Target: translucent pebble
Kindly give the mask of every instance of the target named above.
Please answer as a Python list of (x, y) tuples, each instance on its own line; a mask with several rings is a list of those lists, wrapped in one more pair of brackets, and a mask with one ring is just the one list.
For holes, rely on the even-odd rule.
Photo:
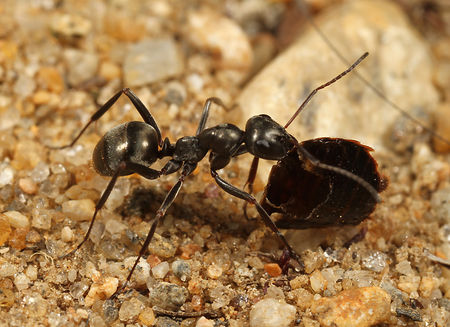
[(44, 209), (33, 209), (32, 212), (32, 226), (38, 229), (48, 230), (51, 228), (51, 224), (52, 216), (53, 211)]
[(110, 219), (105, 222), (105, 227), (106, 231), (110, 233), (112, 235), (118, 235), (125, 231), (128, 227), (124, 224), (114, 219)]
[(140, 312), (144, 309), (144, 305), (142, 302), (135, 298), (131, 298), (130, 300), (126, 301), (123, 302), (120, 308), (119, 313), (119, 318), (121, 321), (130, 322), (134, 321), (138, 316)]
[(177, 276), (181, 281), (185, 281), (190, 277), (191, 269), (189, 263), (184, 260), (175, 260), (172, 264), (172, 270), (175, 276)]
[(23, 178), (19, 179), (19, 186), (21, 190), (25, 193), (30, 194), (34, 194), (36, 193), (38, 188), (37, 187), (36, 183), (30, 178)]
[(10, 165), (0, 164), (0, 188), (13, 183), (14, 175), (14, 170), (9, 166)]
[(3, 262), (0, 266), (0, 278), (10, 277), (14, 275), (16, 272), (16, 267), (12, 264), (7, 262)]
[(37, 279), (38, 275), (38, 271), (36, 266), (32, 265), (30, 265), (26, 268), (25, 273), (25, 275), (31, 280), (33, 281)]
[(14, 279), (14, 284), (19, 291), (26, 289), (29, 287), (30, 280), (24, 273), (20, 273), (16, 275)]
[(206, 318), (202, 316), (202, 317), (199, 318), (195, 326), (198, 327), (214, 327), (214, 321)]
[(67, 243), (68, 242), (72, 241), (74, 234), (71, 228), (67, 226), (65, 226), (61, 231), (61, 240)]
[(253, 306), (250, 312), (250, 327), (288, 327), (295, 318), (296, 309), (293, 305), (287, 304), (283, 301), (279, 301), (273, 298), (269, 298), (260, 301)]
[(204, 81), (202, 77), (198, 74), (194, 73), (187, 76), (186, 81), (190, 90), (194, 92), (198, 92), (202, 90), (204, 86)]
[[(140, 259), (138, 264), (136, 267), (136, 272), (139, 272), (133, 274), (132, 279), (136, 285), (140, 286), (142, 285), (146, 285), (147, 279), (149, 278), (150, 274), (150, 265), (145, 259), (141, 258)], [(136, 258), (138, 257), (134, 256), (133, 257), (129, 257), (124, 260), (124, 264), (127, 269), (132, 269), (130, 268), (134, 265)]]
[(164, 261), (152, 268), (152, 272), (154, 277), (159, 279), (163, 279), (165, 277), (169, 270), (169, 264), (165, 261)]
[(17, 211), (8, 211), (3, 214), (8, 217), (8, 220), (10, 225), (15, 228), (28, 228), (30, 224), (29, 221), (28, 217)]
[(119, 280), (114, 277), (104, 277), (106, 278), (101, 278), (91, 286), (90, 290), (85, 299), (85, 306), (91, 306), (98, 300), (104, 300), (110, 297), (114, 294), (118, 287)]
[(138, 321), (142, 324), (146, 326), (153, 326), (155, 323), (156, 318), (153, 310), (151, 310), (153, 309), (148, 307), (141, 311), (141, 312), (138, 317)]
[(364, 267), (373, 271), (377, 272), (381, 272), (386, 266), (387, 257), (386, 254), (376, 251), (362, 259), (362, 263)]
[(62, 204), (62, 212), (71, 218), (78, 221), (86, 221), (91, 219), (95, 209), (95, 203), (90, 199), (84, 199), (80, 200), (71, 200), (67, 201)]
[(411, 265), (409, 261), (404, 260), (404, 261), (399, 262), (395, 267), (396, 271), (404, 275), (408, 275), (413, 274), (413, 269), (412, 271)]
[(39, 162), (36, 166), (32, 171), (30, 175), (31, 179), (36, 183), (40, 183), (47, 179), (50, 174), (50, 170), (48, 165), (43, 162)]
[(209, 278), (215, 279), (219, 278), (222, 274), (223, 273), (223, 269), (219, 266), (215, 264), (211, 264), (213, 265), (208, 266), (207, 270), (207, 274)]
[(68, 281), (72, 283), (76, 280), (77, 274), (77, 270), (75, 269), (69, 269), (67, 272), (67, 277)]
[(320, 271), (316, 270), (311, 274), (310, 279), (311, 288), (312, 288), (314, 292), (318, 293), (322, 291), (326, 288), (327, 284), (327, 280), (324, 277)]
[(24, 98), (32, 94), (36, 86), (36, 84), (33, 78), (27, 75), (22, 73), (23, 74), (18, 74), (18, 78), (15, 83), (14, 86), (14, 92), (19, 96), (23, 98)]

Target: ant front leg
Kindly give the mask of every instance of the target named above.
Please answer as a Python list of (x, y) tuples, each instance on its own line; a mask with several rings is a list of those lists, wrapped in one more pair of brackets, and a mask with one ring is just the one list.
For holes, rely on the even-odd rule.
[(109, 197), (113, 189), (118, 178), (124, 170), (132, 170), (142, 176), (148, 179), (155, 179), (160, 178), (161, 172), (136, 163), (131, 163), (121, 162), (113, 175), (106, 188), (96, 205), (95, 210), (88, 229), (83, 239), (74, 249), (67, 253), (59, 257), (60, 259), (65, 258), (75, 253), (88, 239), (90, 234), (97, 215), (104, 205)]
[(118, 92), (112, 97), (93, 114), (88, 122), (81, 130), (71, 143), (63, 146), (59, 146), (55, 147), (49, 145), (48, 148), (53, 149), (62, 149), (72, 147), (84, 133), (91, 124), (101, 118), (113, 105), (119, 98), (124, 93), (130, 100), (145, 122), (153, 127), (157, 133), (158, 139), (159, 144), (162, 145), (162, 139), (160, 130), (156, 122), (153, 117), (149, 111), (138, 97), (128, 88), (124, 88)]
[[(249, 172), (247, 180), (244, 186), (244, 188), (247, 186), (249, 194), (253, 194), (253, 187), (257, 172), (259, 162), (259, 158), (255, 156), (254, 155), (252, 162)], [(248, 220), (249, 218), (247, 212), (247, 208), (248, 202), (245, 202), (243, 206), (244, 215)]]
[(211, 174), (214, 179), (219, 186), (226, 192), (251, 204), (255, 205), (257, 210), (259, 214), (263, 220), (264, 224), (272, 230), (283, 244), (289, 253), (290, 257), (297, 261), (302, 270), (304, 266), (300, 257), (292, 248), (289, 244), (284, 236), (279, 230), (268, 214), (264, 209), (252, 195), (234, 186), (223, 179), (219, 176), (217, 172), (211, 169)]

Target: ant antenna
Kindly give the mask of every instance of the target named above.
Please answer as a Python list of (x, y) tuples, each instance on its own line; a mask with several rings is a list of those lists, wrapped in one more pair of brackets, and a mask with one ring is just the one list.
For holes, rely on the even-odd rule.
[(325, 83), (314, 89), (299, 107), (297, 110), (285, 125), (284, 128), (287, 128), (306, 106), (310, 101), (315, 94), (320, 90), (332, 84), (346, 75), (356, 67), (360, 62), (366, 58), (369, 54), (368, 52), (365, 52), (362, 56), (357, 59), (352, 65), (343, 72), (329, 81)]
[[(427, 132), (446, 144), (450, 146), (450, 141), (430, 128), (425, 125), (420, 121), (398, 105), (391, 100), (367, 79), (357, 71), (353, 73), (370, 89), (380, 98), (383, 100), (396, 110), (418, 125)], [(331, 41), (327, 37), (317, 25), (312, 18), (309, 10), (307, 6), (305, 5), (304, 0), (296, 0), (297, 5), (305, 15), (305, 16), (309, 23), (328, 47), (332, 50), (335, 54), (344, 64), (349, 65), (349, 61), (345, 57)], [(289, 125), (291, 121), (289, 121)]]

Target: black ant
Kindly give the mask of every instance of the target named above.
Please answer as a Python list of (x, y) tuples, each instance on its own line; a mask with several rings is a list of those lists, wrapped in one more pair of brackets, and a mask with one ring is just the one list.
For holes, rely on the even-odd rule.
[[(125, 88), (118, 92), (94, 113), (89, 121), (70, 144), (56, 148), (60, 149), (73, 146), (91, 124), (103, 116), (123, 93), (129, 98), (144, 121), (133, 121), (122, 124), (107, 132), (96, 145), (93, 154), (93, 166), (99, 174), (112, 177), (96, 205), (89, 228), (83, 239), (76, 248), (62, 257), (70, 255), (77, 251), (88, 239), (98, 212), (103, 207), (119, 177), (136, 173), (150, 180), (181, 171), (180, 176), (165, 198), (157, 212), (143, 245), (122, 289), (127, 285), (140, 259), (144, 254), (154, 234), (158, 224), (177, 196), (185, 180), (210, 150), (210, 172), (218, 186), (226, 192), (255, 206), (265, 225), (272, 230), (283, 244), (290, 256), (301, 264), (301, 259), (292, 248), (262, 205), (249, 193), (232, 185), (219, 176), (217, 171), (227, 166), (231, 159), (248, 152), (257, 158), (282, 161), (294, 155), (301, 161), (303, 166), (312, 171), (327, 171), (338, 175), (359, 185), (373, 202), (369, 214), (379, 200), (379, 180), (367, 181), (347, 169), (324, 163), (315, 156), (306, 146), (302, 146), (286, 129), (317, 92), (340, 79), (356, 67), (369, 53), (365, 53), (346, 70), (328, 82), (313, 90), (284, 127), (273, 120), (267, 115), (263, 114), (252, 117), (247, 121), (245, 131), (232, 124), (222, 124), (209, 128), (205, 128), (212, 102), (225, 108), (220, 99), (213, 97), (206, 100), (195, 136), (184, 136), (172, 144), (167, 137), (163, 140), (158, 126), (152, 115), (136, 95), (130, 89)], [(171, 158), (160, 171), (150, 168), (151, 164), (164, 157)], [(252, 166), (248, 180), (252, 183), (252, 176), (256, 174), (256, 167)], [(359, 223), (369, 215), (365, 213), (357, 219)], [(367, 151), (366, 156), (371, 158)]]

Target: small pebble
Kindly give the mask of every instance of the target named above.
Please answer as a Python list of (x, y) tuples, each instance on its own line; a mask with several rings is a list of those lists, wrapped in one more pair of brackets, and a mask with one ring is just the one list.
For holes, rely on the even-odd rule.
[(264, 270), (272, 277), (276, 277), (280, 275), (281, 275), (282, 270), (280, 267), (277, 263), (269, 263), (264, 265)]
[(211, 264), (207, 269), (207, 274), (209, 278), (216, 279), (220, 277), (222, 275), (223, 271), (222, 267), (221, 267), (216, 264)]
[(0, 214), (0, 246), (4, 245), (9, 238), (10, 235), (12, 231), (9, 221), (8, 217), (2, 214)]
[(400, 276), (399, 281), (396, 286), (401, 290), (409, 294), (417, 292), (420, 282), (420, 277), (415, 275), (409, 275), (405, 276)]
[(206, 318), (202, 316), (202, 317), (199, 318), (195, 326), (198, 327), (214, 327), (214, 321)]
[(28, 288), (30, 283), (30, 279), (23, 273), (18, 273), (14, 278), (14, 284), (19, 291), (20, 291), (24, 290)]
[(326, 287), (327, 285), (327, 281), (324, 277), (320, 271), (316, 270), (311, 274), (310, 279), (310, 285), (314, 292), (319, 293), (323, 291)]
[(203, 9), (188, 14), (188, 31), (187, 36), (194, 45), (205, 51), (218, 54), (218, 60), (221, 67), (241, 70), (244, 73), (250, 69), (253, 59), (253, 52), (249, 41), (246, 35), (239, 25), (234, 21), (219, 13), (208, 9)]
[(149, 289), (149, 298), (152, 304), (160, 307), (167, 310), (171, 310), (176, 311), (185, 303), (187, 299), (188, 293), (187, 289), (183, 287), (178, 285), (165, 282), (161, 282), (154, 286)]
[(153, 310), (152, 309), (152, 308), (147, 307), (143, 310), (141, 311), (138, 317), (138, 321), (145, 326), (152, 326), (155, 324), (156, 318)]
[(28, 228), (30, 224), (29, 222), (29, 218), (17, 211), (8, 211), (3, 214), (8, 217), (7, 218), (9, 222), (10, 225), (15, 228)]
[(83, 37), (87, 35), (91, 29), (91, 23), (89, 20), (82, 17), (78, 15), (68, 14), (60, 14), (56, 15), (51, 23), (50, 27), (53, 33), (54, 33), (58, 36), (69, 38), (74, 38)]
[(74, 236), (74, 234), (71, 228), (67, 226), (66, 226), (62, 228), (61, 233), (61, 239), (62, 241), (67, 243), (72, 241)]
[(102, 300), (106, 299), (110, 297), (114, 294), (118, 287), (119, 281), (116, 277), (106, 277), (105, 278), (101, 278), (96, 282), (93, 283), (85, 299), (85, 305), (88, 307), (92, 306), (97, 300)]
[(184, 282), (188, 280), (190, 276), (191, 272), (191, 269), (189, 263), (184, 260), (175, 260), (172, 264), (172, 270), (175, 276), (176, 276), (181, 279), (180, 280)]
[(99, 60), (97, 54), (79, 50), (71, 48), (64, 49), (64, 57), (68, 71), (67, 78), (68, 81), (71, 86), (79, 86), (88, 81), (92, 78), (94, 78), (97, 72), (98, 62)]
[(103, 61), (100, 65), (99, 72), (99, 76), (103, 77), (105, 80), (110, 81), (121, 77), (121, 68), (116, 64), (112, 62), (108, 61)]
[(50, 170), (48, 165), (41, 161), (35, 166), (31, 172), (30, 176), (32, 180), (36, 183), (41, 183), (46, 180), (49, 176), (50, 174)]
[(159, 316), (156, 322), (155, 327), (180, 327), (180, 324), (179, 324), (175, 321), (172, 319), (168, 317), (161, 316), (160, 318)]
[(14, 179), (14, 170), (10, 167), (3, 164), (1, 164), (0, 167), (0, 188), (1, 188), (12, 183)]
[(122, 321), (129, 322), (133, 322), (138, 316), (144, 308), (145, 307), (143, 303), (137, 299), (135, 298), (131, 298), (131, 299), (123, 302), (120, 308), (119, 313), (119, 319)]
[(29, 228), (15, 228), (9, 238), (9, 246), (17, 250), (21, 250), (25, 248), (26, 246), (26, 237), (28, 233)]
[(64, 88), (64, 81), (59, 71), (54, 67), (45, 67), (45, 66), (40, 68), (37, 74), (37, 79), (40, 87), (48, 90), (55, 93), (61, 93)]
[(166, 238), (156, 233), (155, 232), (152, 242), (148, 247), (148, 249), (150, 253), (162, 258), (170, 258), (174, 256), (176, 252), (177, 248), (176, 244), (175, 244)]
[(38, 188), (37, 187), (36, 183), (30, 178), (23, 178), (19, 179), (19, 186), (21, 190), (25, 193), (30, 194), (34, 194), (36, 193)]
[(37, 267), (33, 265), (29, 265), (26, 269), (25, 271), (25, 275), (32, 281), (36, 280), (38, 276), (38, 272)]
[(91, 219), (95, 209), (95, 202), (90, 199), (82, 199), (80, 200), (70, 200), (62, 203), (62, 212), (72, 219), (79, 221), (86, 221)]
[(45, 230), (49, 230), (51, 227), (51, 223), (53, 214), (53, 210), (39, 209), (36, 208), (32, 210), (32, 220), (31, 225), (35, 228)]
[(152, 268), (152, 273), (154, 277), (158, 279), (162, 279), (165, 277), (169, 270), (169, 266), (168, 262), (164, 261), (165, 262), (162, 262)]
[(317, 300), (313, 301), (311, 308), (311, 312), (316, 316), (322, 326), (351, 327), (369, 327), (387, 321), (390, 315), (390, 309), (391, 297), (382, 289), (378, 287), (363, 287), (365, 288), (352, 289), (340, 292), (338, 295), (331, 297), (323, 297)]
[(124, 72), (125, 85), (132, 87), (140, 86), (179, 75), (184, 71), (184, 65), (182, 56), (175, 41), (171, 38), (162, 38), (160, 39), (154, 39), (146, 40), (133, 44), (130, 48), (126, 56), (123, 68)]
[(271, 298), (267, 299), (264, 299), (255, 304), (251, 309), (250, 314), (250, 327), (286, 327), (290, 325), (295, 318), (296, 311), (295, 307), (282, 301)]
[(191, 243), (184, 245), (180, 246), (181, 253), (180, 257), (184, 259), (189, 259), (197, 252), (201, 250), (201, 248), (198, 244), (192, 243)]
[(395, 269), (401, 274), (406, 275), (412, 275), (414, 272), (411, 267), (411, 265), (409, 261), (404, 260), (395, 265)]

